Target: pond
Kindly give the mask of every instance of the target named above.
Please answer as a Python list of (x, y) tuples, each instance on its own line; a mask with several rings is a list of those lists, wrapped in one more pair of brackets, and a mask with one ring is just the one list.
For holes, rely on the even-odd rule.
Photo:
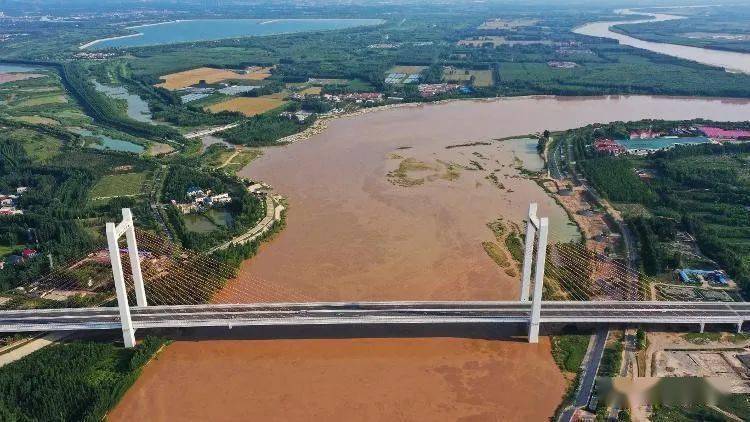
[(88, 48), (94, 49), (121, 48), (214, 40), (252, 36), (259, 36), (312, 31), (342, 29), (360, 26), (381, 24), (383, 20), (377, 19), (276, 19), (272, 20), (262, 19), (198, 19), (194, 20), (183, 20), (131, 27), (127, 28), (138, 32), (129, 35), (96, 40), (81, 46), (81, 50)]
[(105, 85), (93, 80), (93, 83), (97, 91), (101, 92), (112, 98), (123, 100), (125, 100), (127, 104), (127, 108), (126, 112), (127, 116), (134, 120), (141, 122), (148, 123), (152, 123), (152, 118), (148, 104), (143, 99), (137, 95), (129, 93), (123, 86), (117, 86)]
[(145, 147), (141, 145), (132, 142), (115, 139), (103, 134), (94, 134), (92, 131), (84, 129), (79, 129), (74, 131), (83, 136), (96, 138), (100, 143), (90, 145), (91, 148), (102, 150), (108, 150), (124, 152), (129, 152), (139, 154), (145, 151)]
[(189, 231), (200, 233), (209, 233), (221, 227), (226, 227), (231, 225), (233, 221), (233, 217), (229, 211), (222, 209), (210, 209), (203, 213), (193, 213), (182, 215), (186, 226)]

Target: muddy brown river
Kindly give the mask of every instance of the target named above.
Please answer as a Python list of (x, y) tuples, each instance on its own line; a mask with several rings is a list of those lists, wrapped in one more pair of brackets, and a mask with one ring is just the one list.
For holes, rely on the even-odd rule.
[[(259, 283), (277, 294), (313, 300), (509, 300), (518, 297), (518, 277), (508, 275), (485, 253), (481, 242), (495, 240), (486, 223), (500, 218), (520, 225), (529, 201), (540, 202), (540, 214), (550, 216), (555, 240), (576, 236), (564, 213), (535, 183), (522, 177), (517, 167), (541, 168), (531, 140), (496, 141), (495, 139), (543, 131), (572, 128), (591, 123), (648, 118), (681, 119), (700, 117), (719, 120), (750, 120), (750, 104), (743, 100), (629, 97), (565, 98), (548, 97), (456, 102), (399, 108), (333, 120), (326, 131), (300, 143), (270, 149), (241, 173), (267, 182), (289, 199), (287, 228), (247, 263), (229, 287), (238, 302), (251, 296)], [(551, 358), (548, 340), (534, 346), (512, 341), (440, 337), (285, 340), (226, 339), (176, 342), (149, 366), (113, 413), (111, 420), (356, 420), (547, 420), (559, 402), (566, 383)]]

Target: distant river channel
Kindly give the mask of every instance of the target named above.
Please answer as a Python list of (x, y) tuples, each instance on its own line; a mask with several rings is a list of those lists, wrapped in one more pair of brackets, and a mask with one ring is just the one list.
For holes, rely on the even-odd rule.
[(673, 44), (646, 41), (612, 31), (612, 26), (656, 22), (662, 22), (671, 20), (684, 19), (684, 17), (675, 15), (647, 13), (628, 9), (622, 9), (617, 12), (623, 15), (631, 15), (635, 14), (648, 16), (651, 18), (639, 20), (594, 22), (576, 28), (573, 32), (578, 34), (617, 40), (620, 44), (688, 60), (712, 66), (720, 67), (729, 71), (750, 74), (750, 54), (718, 50)]
[(194, 20), (182, 20), (129, 27), (133, 34), (96, 40), (83, 45), (79, 48), (96, 50), (110, 48), (123, 48), (216, 40), (232, 38), (325, 30), (344, 29), (353, 27), (379, 24), (384, 21), (377, 19), (224, 19), (196, 19)]

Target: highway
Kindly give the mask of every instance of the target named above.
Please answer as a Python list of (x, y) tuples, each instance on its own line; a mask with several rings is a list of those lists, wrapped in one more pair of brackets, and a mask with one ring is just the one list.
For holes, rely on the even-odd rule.
[[(318, 303), (285, 303), (130, 307), (134, 328), (233, 326), (269, 326), (390, 324), (529, 323), (531, 303), (513, 302), (322, 302)], [(557, 302), (547, 301), (542, 303), (541, 323), (637, 323), (688, 324), (711, 323), (737, 324), (750, 319), (750, 303), (660, 302)], [(94, 308), (0, 311), (0, 332), (51, 331), (111, 329), (121, 328), (118, 308)]]

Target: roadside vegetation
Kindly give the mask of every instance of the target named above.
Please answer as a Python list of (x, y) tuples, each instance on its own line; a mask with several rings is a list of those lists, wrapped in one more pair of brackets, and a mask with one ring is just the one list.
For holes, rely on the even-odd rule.
[[(750, 143), (736, 143), (685, 145), (643, 156), (622, 156), (614, 157), (597, 154), (592, 147), (594, 140), (601, 138), (623, 139), (630, 131), (650, 128), (655, 131), (666, 131), (705, 124), (734, 129), (750, 128), (747, 123), (718, 123), (695, 120), (682, 122), (672, 121), (648, 121), (589, 126), (567, 132), (564, 136), (573, 143), (579, 168), (601, 194), (623, 210), (626, 221), (638, 237), (643, 271), (650, 276), (659, 276), (680, 268), (692, 266), (703, 267), (718, 266), (726, 271), (746, 294), (750, 288), (750, 244), (747, 240), (750, 233), (750, 220), (746, 209), (750, 199), (750, 174), (746, 165), (750, 157)], [(688, 233), (708, 260), (702, 258), (674, 243), (677, 233)], [(639, 177), (636, 170), (648, 176)], [(636, 213), (629, 210), (641, 209)]]
[(163, 338), (147, 337), (135, 349), (126, 349), (112, 344), (86, 341), (52, 345), (0, 369), (0, 419), (6, 421), (37, 420), (98, 421), (103, 420), (107, 412), (115, 406), (125, 392), (136, 380), (145, 364), (167, 343)]

